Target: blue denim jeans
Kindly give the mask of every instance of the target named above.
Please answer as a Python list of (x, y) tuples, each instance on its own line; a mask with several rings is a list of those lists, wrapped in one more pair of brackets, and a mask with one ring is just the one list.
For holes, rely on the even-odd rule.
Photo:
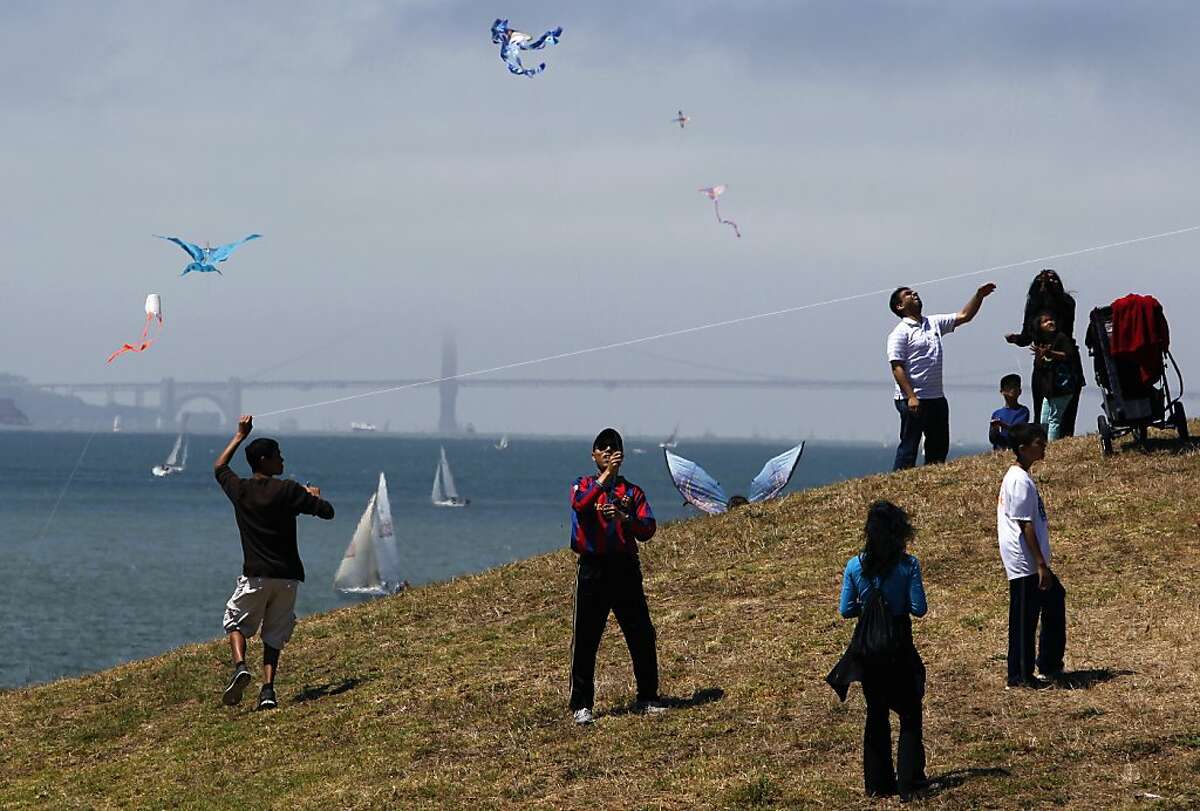
[(925, 440), (925, 464), (934, 464), (944, 462), (949, 451), (949, 411), (947, 399), (943, 398), (920, 399), (918, 412), (914, 414), (909, 410), (905, 399), (897, 399), (893, 401), (900, 416), (900, 439), (895, 456), (894, 471), (915, 466), (922, 435)]
[(1044, 421), (1047, 426), (1047, 437), (1049, 441), (1057, 440), (1064, 436), (1071, 435), (1064, 430), (1066, 422), (1066, 415), (1074, 395), (1067, 394), (1059, 396), (1044, 398), (1041, 411)]

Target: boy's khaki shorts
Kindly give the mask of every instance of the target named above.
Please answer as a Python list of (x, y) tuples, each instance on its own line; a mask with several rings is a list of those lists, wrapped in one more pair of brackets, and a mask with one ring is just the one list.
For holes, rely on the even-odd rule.
[(290, 639), (296, 620), (294, 610), (299, 584), (298, 580), (261, 577), (249, 577), (241, 576), (237, 579), (235, 589), (226, 606), (223, 626), (226, 633), (238, 630), (248, 639), (254, 636), (261, 625), (261, 636), (263, 643), (273, 648), (282, 649)]

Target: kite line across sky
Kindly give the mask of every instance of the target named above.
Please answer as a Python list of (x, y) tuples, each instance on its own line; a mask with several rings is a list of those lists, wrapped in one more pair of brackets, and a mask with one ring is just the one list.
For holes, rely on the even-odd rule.
[[(609, 343), (500, 365), (326, 400), (259, 413), (257, 417), (268, 417), (348, 402), (405, 390), (418, 388), (592, 354), (665, 339), (747, 323), (837, 304), (890, 294), (893, 288), (883, 288), (785, 308), (727, 319)], [(1008, 270), (1035, 264), (1097, 252), (1199, 231), (1199, 224), (1182, 228), (1008, 263), (916, 282), (914, 286), (924, 286)]]

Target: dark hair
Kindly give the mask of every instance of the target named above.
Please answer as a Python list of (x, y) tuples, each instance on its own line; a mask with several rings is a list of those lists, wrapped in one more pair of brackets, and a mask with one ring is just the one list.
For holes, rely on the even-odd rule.
[(249, 443), (245, 449), (245, 455), (252, 471), (257, 472), (263, 460), (277, 457), (281, 451), (277, 440), (264, 437), (260, 437)]
[(592, 446), (593, 451), (603, 448), (610, 448), (619, 450), (623, 450), (623, 442), (620, 433), (615, 429), (610, 427), (603, 430), (596, 436)]
[(894, 290), (889, 299), (889, 310), (895, 315), (899, 316), (900, 314), (897, 308), (900, 303), (900, 296), (903, 291), (912, 289), (908, 286), (900, 286)]
[(906, 543), (914, 536), (915, 531), (904, 509), (886, 500), (877, 500), (870, 505), (864, 527), (865, 542), (861, 556), (862, 572), (868, 578), (883, 577), (889, 574), (903, 556)]
[(1051, 269), (1044, 269), (1031, 281), (1026, 300), (1023, 333), (1034, 338), (1039, 330), (1040, 314), (1044, 311), (1049, 311), (1055, 315), (1061, 332), (1073, 336), (1074, 325), (1066, 322), (1072, 321), (1075, 310), (1075, 299), (1063, 286), (1060, 278), (1055, 282), (1050, 282), (1046, 290), (1042, 290), (1041, 285), (1043, 274), (1054, 273), (1057, 279), (1057, 273)]
[(1011, 373), (1003, 376), (1000, 381), (1000, 388), (1003, 389), (1020, 388), (1022, 384), (1022, 380), (1019, 374)]
[(750, 504), (749, 498), (741, 495), (734, 495), (729, 500), (727, 504), (727, 510), (732, 510), (736, 508)]
[[(1064, 296), (1066, 292), (1061, 280), (1056, 271), (1051, 268), (1045, 268), (1039, 272), (1031, 283), (1028, 293), (1029, 296), (1037, 296), (1042, 293), (1042, 280), (1044, 276), (1049, 282), (1047, 290), (1045, 292), (1056, 298)], [(1053, 279), (1051, 282), (1048, 274), (1053, 274)]]
[(1044, 426), (1039, 423), (1021, 423), (1008, 428), (1009, 445), (1018, 457), (1020, 449), (1027, 446), (1040, 437), (1043, 441), (1047, 438)]

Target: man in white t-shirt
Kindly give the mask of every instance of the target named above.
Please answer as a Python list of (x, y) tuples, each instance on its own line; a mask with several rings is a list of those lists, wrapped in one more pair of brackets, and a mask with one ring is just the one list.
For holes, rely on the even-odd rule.
[[(1050, 568), (1051, 556), (1048, 522), (1043, 502), (1030, 472), (1032, 465), (1044, 458), (1046, 442), (1045, 428), (1037, 423), (1015, 425), (1008, 430), (1018, 461), (1008, 469), (1001, 485), (997, 510), (997, 528), (1000, 554), (1010, 585), (1009, 631), (1007, 683), (1009, 687), (1038, 687), (1047, 684), (1034, 676), (1034, 664), (1043, 676), (1053, 679), (1061, 676), (1066, 641), (1065, 590)], [(1035, 638), (1040, 617), (1041, 631), (1035, 660)]]
[(945, 462), (949, 447), (949, 411), (942, 384), (942, 336), (971, 321), (979, 310), (983, 300), (995, 290), (995, 284), (989, 283), (980, 287), (958, 313), (923, 317), (920, 295), (910, 287), (898, 287), (891, 296), (888, 308), (902, 320), (889, 334), (885, 350), (896, 383), (894, 399), (900, 418), (900, 440), (894, 463), (894, 471), (915, 466), (922, 435), (925, 439), (925, 464)]

